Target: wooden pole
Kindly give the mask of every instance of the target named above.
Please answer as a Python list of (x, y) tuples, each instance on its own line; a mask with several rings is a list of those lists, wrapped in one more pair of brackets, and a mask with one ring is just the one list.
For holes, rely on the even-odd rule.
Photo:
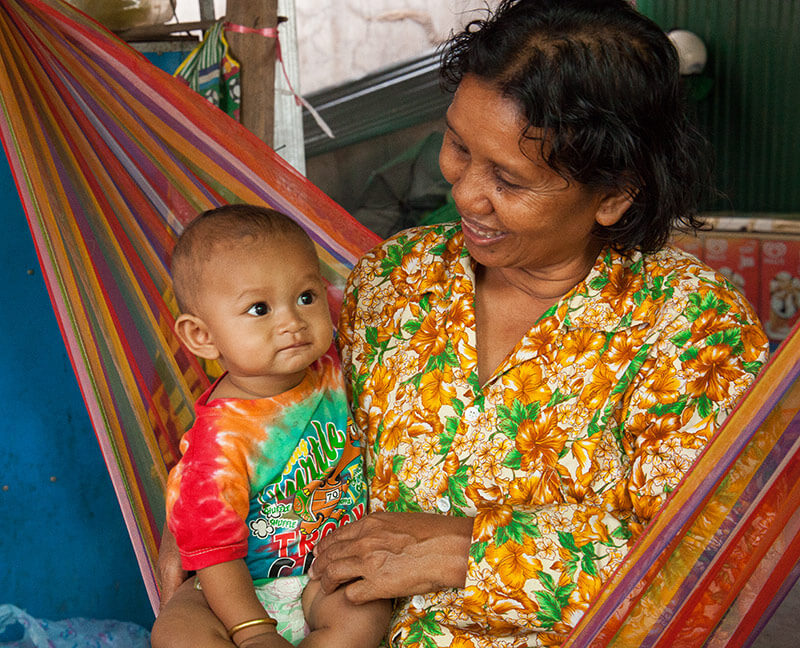
[[(241, 121), (244, 126), (269, 145), (273, 146), (275, 75), (275, 39), (255, 34), (241, 33), (226, 31), (226, 37), (230, 45), (231, 55), (241, 64)], [(277, 26), (277, 0), (227, 0), (226, 9), (226, 21), (256, 29), (271, 28)]]

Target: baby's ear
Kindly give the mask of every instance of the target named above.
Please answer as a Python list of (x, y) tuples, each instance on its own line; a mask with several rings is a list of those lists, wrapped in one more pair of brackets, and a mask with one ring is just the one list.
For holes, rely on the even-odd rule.
[(201, 358), (215, 360), (219, 358), (220, 353), (207, 326), (201, 318), (190, 314), (181, 314), (176, 320), (174, 327), (175, 333), (189, 350), (195, 355)]

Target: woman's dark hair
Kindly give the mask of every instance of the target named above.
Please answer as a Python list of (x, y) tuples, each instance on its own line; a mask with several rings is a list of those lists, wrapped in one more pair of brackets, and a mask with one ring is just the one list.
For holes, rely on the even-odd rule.
[(697, 207), (711, 187), (711, 158), (708, 144), (688, 119), (676, 50), (662, 30), (624, 0), (501, 0), (495, 12), (485, 20), (474, 20), (446, 44), (442, 56), (442, 84), (453, 92), (465, 75), (474, 75), (497, 86), (501, 93), (517, 102), (531, 127), (521, 133), (521, 139), (538, 139), (545, 162), (563, 176), (592, 188), (626, 190), (633, 196), (633, 204), (614, 227), (596, 227), (596, 235), (621, 251), (655, 251), (664, 245), (673, 229), (697, 229), (701, 223), (696, 219)]

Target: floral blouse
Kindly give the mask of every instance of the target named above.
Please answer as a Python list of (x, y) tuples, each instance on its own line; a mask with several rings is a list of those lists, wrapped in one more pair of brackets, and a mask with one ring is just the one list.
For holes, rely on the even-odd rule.
[(367, 449), (367, 474), (371, 511), (420, 511), (475, 518), (466, 586), (399, 600), (388, 636), (391, 646), (548, 646), (561, 644), (597, 592), (758, 373), (767, 356), (768, 342), (749, 303), (721, 276), (689, 255), (671, 247), (650, 255), (602, 251), (589, 275), (537, 321), (483, 386), (478, 381), (474, 305), (475, 273), (458, 224), (449, 223), (403, 231), (364, 256), (350, 275), (340, 325), (340, 341), (355, 420)]

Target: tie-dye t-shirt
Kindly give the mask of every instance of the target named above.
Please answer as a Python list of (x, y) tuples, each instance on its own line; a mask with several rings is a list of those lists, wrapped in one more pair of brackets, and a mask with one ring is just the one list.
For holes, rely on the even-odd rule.
[(334, 346), (308, 369), (303, 381), (290, 391), (268, 398), (247, 400), (226, 398), (208, 400), (213, 386), (196, 402), (196, 421), (181, 441), (182, 460), (169, 474), (167, 493), (168, 526), (176, 538), (185, 570), (193, 570), (244, 557), (254, 580), (301, 574), (307, 570), (316, 541), (341, 524), (364, 516), (365, 492), (359, 443), (349, 435), (348, 405), (338, 356)]

